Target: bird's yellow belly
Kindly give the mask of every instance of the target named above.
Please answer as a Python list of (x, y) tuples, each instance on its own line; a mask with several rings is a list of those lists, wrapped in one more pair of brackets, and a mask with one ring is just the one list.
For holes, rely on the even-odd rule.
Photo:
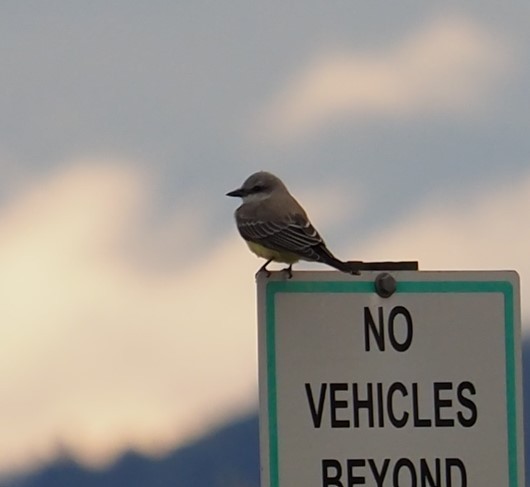
[(299, 261), (301, 259), (296, 254), (286, 251), (281, 251), (270, 249), (259, 244), (254, 242), (246, 241), (247, 244), (250, 250), (258, 256), (267, 260), (271, 259), (276, 262), (291, 264)]

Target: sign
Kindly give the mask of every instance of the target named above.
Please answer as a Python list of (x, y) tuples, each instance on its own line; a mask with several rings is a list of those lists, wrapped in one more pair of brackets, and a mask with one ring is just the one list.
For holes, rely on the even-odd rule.
[(295, 272), (290, 280), (281, 272), (258, 276), (261, 487), (480, 487), (487, 486), (524, 487), (519, 282), (516, 272), (392, 272), (397, 282), (397, 291), (388, 298), (381, 298), (374, 290), (375, 271), (352, 276), (336, 272)]

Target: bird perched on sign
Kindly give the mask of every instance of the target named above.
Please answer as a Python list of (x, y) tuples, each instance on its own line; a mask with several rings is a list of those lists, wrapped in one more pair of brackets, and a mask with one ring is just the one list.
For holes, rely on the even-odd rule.
[(265, 263), (257, 272), (264, 271), (270, 276), (267, 266), (272, 261), (289, 264), (285, 270), (292, 278), (292, 265), (300, 260), (322, 262), (343, 272), (359, 275), (360, 261), (340, 261), (328, 249), (324, 241), (308, 219), (305, 211), (288, 190), (281, 180), (269, 172), (262, 171), (253, 174), (246, 179), (241, 188), (228, 192), (227, 196), (242, 198), (243, 202), (234, 213), (238, 230), (250, 249), (259, 257), (266, 259)]

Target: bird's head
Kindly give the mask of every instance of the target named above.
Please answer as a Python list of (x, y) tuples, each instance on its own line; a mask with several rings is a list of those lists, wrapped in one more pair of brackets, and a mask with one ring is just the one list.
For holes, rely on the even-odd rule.
[(241, 197), (244, 202), (261, 200), (267, 198), (275, 191), (284, 190), (285, 186), (279, 178), (269, 172), (261, 171), (253, 174), (246, 179), (241, 187), (226, 194), (227, 196), (236, 197)]

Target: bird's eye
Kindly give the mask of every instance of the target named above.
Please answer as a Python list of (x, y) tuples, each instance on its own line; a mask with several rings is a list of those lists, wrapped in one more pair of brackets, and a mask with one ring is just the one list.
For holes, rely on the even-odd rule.
[(252, 187), (252, 192), (259, 192), (263, 190), (264, 188), (264, 186), (260, 184), (257, 184)]

